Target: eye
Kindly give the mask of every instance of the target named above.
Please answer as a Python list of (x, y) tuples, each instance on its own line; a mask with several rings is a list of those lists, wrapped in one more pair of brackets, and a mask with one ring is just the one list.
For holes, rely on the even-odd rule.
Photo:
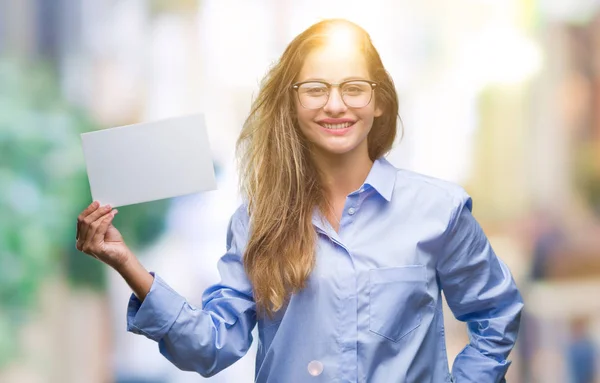
[(354, 86), (350, 86), (345, 88), (345, 91), (350, 93), (355, 92), (359, 92), (363, 91), (360, 87)]
[(323, 84), (319, 83), (304, 83), (306, 84), (302, 84), (299, 88), (299, 92), (304, 95), (315, 97), (327, 95), (328, 91), (328, 87)]
[(324, 88), (314, 87), (316, 88), (312, 88), (306, 89), (306, 91), (305, 92), (312, 95), (318, 95), (326, 93), (326, 89)]
[(351, 96), (364, 94), (365, 93), (370, 91), (370, 86), (369, 84), (360, 82), (361, 83), (348, 83), (344, 85), (343, 90), (344, 93)]

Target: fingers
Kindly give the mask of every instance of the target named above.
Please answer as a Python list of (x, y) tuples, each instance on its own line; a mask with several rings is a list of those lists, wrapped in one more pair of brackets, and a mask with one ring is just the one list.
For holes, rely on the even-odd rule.
[[(109, 216), (111, 212), (111, 207), (107, 205), (101, 207), (99, 201), (94, 201), (79, 215), (77, 220), (76, 247), (78, 250), (95, 257), (92, 252), (98, 250), (94, 248), (93, 238), (103, 220)], [(101, 233), (104, 236), (108, 227)], [(102, 243), (103, 237), (102, 238), (96, 243)]]
[(78, 251), (83, 251), (83, 245), (85, 241), (84, 228), (84, 219), (97, 209), (100, 205), (98, 201), (93, 201), (87, 208), (83, 210), (77, 218), (76, 237), (76, 247)]
[(96, 229), (91, 238), (92, 243), (96, 244), (104, 242), (104, 238), (109, 227), (118, 211), (115, 209), (101, 219), (98, 220), (99, 224), (98, 224)]
[(77, 221), (76, 240), (79, 240), (81, 232), (81, 226), (85, 217), (86, 217), (98, 208), (99, 204), (99, 202), (97, 201), (93, 201), (87, 208), (83, 210), (81, 214), (78, 216)]
[(91, 224), (98, 220), (98, 219), (111, 211), (111, 206), (107, 205), (100, 207), (98, 203), (97, 208), (92, 208), (88, 214), (82, 217), (80, 223), (79, 237), (83, 238), (85, 242), (88, 237), (88, 232), (90, 228)]
[[(87, 253), (95, 252), (98, 244), (103, 242), (105, 231), (102, 234), (99, 241), (95, 241), (95, 236), (99, 228), (104, 221), (110, 217), (112, 221), (112, 213), (110, 212), (99, 217), (87, 226), (88, 228), (85, 234), (85, 237), (83, 245), (83, 251)], [(86, 220), (93, 216), (93, 212)], [(103, 208), (96, 210), (95, 214), (99, 210), (103, 210)]]

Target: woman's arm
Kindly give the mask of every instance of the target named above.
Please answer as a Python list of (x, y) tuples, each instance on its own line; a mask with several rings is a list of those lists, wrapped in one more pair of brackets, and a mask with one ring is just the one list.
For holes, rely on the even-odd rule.
[(472, 200), (463, 190), (462, 195), (457, 201), (445, 235), (440, 257), (437, 264), (437, 273), (448, 304), (456, 318), (467, 323), (470, 342), (457, 356), (453, 365), (453, 375), (457, 383), (505, 382), (504, 376), (510, 364), (507, 359), (516, 341), (523, 301), (508, 268), (495, 254), (488, 240), (480, 226), (471, 214)]
[(123, 265), (114, 268), (122, 276), (133, 292), (140, 301), (143, 301), (150, 290), (154, 280), (153, 275), (148, 272), (135, 256), (131, 254)]
[[(211, 376), (226, 368), (246, 354), (253, 340), (251, 332), (256, 323), (255, 303), (253, 299), (251, 285), (246, 276), (241, 257), (247, 238), (247, 217), (244, 209), (239, 209), (230, 221), (227, 238), (227, 252), (221, 259), (218, 265), (221, 276), (221, 282), (207, 290), (204, 295), (202, 308), (196, 308), (187, 303), (185, 299), (173, 290), (156, 274), (150, 288), (143, 301), (135, 295), (131, 296), (128, 308), (127, 323), (128, 331), (145, 336), (158, 342), (160, 352), (170, 361), (180, 369), (188, 371), (195, 371), (205, 377)], [(142, 268), (132, 265), (130, 269), (124, 272), (141, 273)]]

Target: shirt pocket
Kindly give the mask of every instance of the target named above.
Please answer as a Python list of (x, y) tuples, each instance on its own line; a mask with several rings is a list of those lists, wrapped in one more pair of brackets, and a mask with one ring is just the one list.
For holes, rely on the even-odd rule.
[(395, 342), (401, 339), (414, 330), (421, 324), (423, 306), (427, 300), (427, 289), (426, 268), (422, 265), (412, 265), (408, 266), (369, 270), (369, 327), (370, 331)]

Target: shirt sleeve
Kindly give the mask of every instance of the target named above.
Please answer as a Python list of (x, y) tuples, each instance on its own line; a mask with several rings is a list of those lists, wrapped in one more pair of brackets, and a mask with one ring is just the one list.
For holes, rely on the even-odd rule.
[(452, 373), (457, 383), (506, 382), (504, 377), (511, 362), (507, 358), (515, 343), (517, 337), (523, 301), (508, 267), (496, 256), (484, 232), (471, 213), (473, 200), (463, 190), (456, 201), (447, 230), (444, 234), (444, 247), (437, 264), (437, 271), (440, 283), (449, 306), (456, 318), (467, 323), (470, 342), (457, 356), (453, 364)]
[(247, 240), (248, 230), (247, 215), (241, 206), (230, 221), (227, 236), (227, 250), (218, 263), (221, 281), (204, 292), (202, 308), (196, 308), (187, 303), (185, 299), (172, 289), (157, 275), (146, 297), (142, 303), (133, 293), (130, 298), (127, 313), (127, 330), (158, 342), (160, 353), (181, 370), (194, 371), (205, 377), (212, 376), (229, 366), (246, 354), (253, 340), (251, 332), (256, 323), (256, 314), (251, 285), (246, 275), (242, 262), (242, 255)]

